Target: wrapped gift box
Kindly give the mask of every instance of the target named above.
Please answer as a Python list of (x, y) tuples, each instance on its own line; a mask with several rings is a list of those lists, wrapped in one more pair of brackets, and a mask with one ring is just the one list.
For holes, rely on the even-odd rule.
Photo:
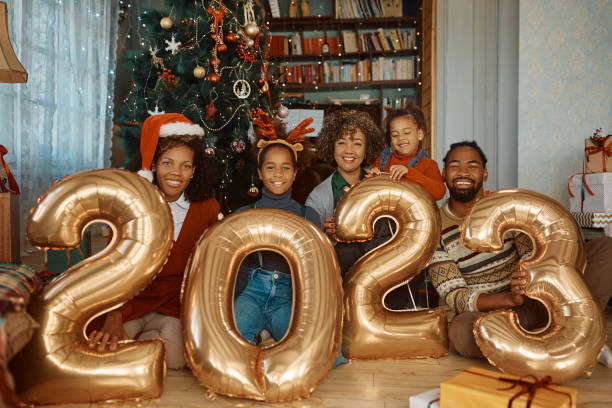
[(577, 222), (580, 227), (587, 228), (605, 228), (608, 224), (612, 224), (612, 213), (586, 212), (571, 212), (572, 215)]
[[(530, 377), (519, 377), (497, 372), (472, 367), (441, 383), (440, 390), (440, 408), (497, 407), (526, 408), (529, 400), (528, 384), (532, 384), (536, 381)], [(565, 408), (576, 407), (577, 395), (577, 390), (569, 387), (549, 384), (535, 390), (530, 406), (532, 408)], [(508, 404), (512, 398), (512, 404)]]
[(608, 172), (612, 172), (612, 136), (609, 135), (605, 137), (593, 137), (585, 139), (585, 158), (586, 172), (591, 173)]
[(570, 177), (568, 188), (570, 195), (570, 212), (584, 212), (601, 213), (612, 212), (612, 171), (605, 173), (599, 173), (575, 174)]
[(409, 408), (440, 408), (439, 402), (440, 396), (440, 388), (436, 388), (416, 395), (410, 396), (409, 403)]
[(19, 211), (19, 196), (8, 192), (0, 193), (0, 262), (6, 262), (19, 263), (20, 257), (20, 234)]

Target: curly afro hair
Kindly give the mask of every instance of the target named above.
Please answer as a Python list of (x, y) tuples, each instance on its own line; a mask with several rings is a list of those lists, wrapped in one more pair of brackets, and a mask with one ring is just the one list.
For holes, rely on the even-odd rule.
[[(390, 139), (390, 125), (393, 120), (399, 117), (407, 116), (413, 119), (416, 124), (418, 129), (422, 130), (424, 134), (427, 134), (427, 129), (426, 124), (423, 113), (418, 106), (414, 104), (409, 102), (405, 108), (392, 109), (388, 110), (385, 126), (385, 140), (387, 145), (391, 146)], [(421, 148), (421, 143), (419, 143), (419, 148)]]
[[(191, 202), (201, 201), (213, 197), (215, 177), (213, 173), (214, 165), (213, 160), (205, 156), (201, 139), (196, 136), (170, 136), (160, 138), (153, 159), (153, 167), (161, 154), (170, 149), (184, 144), (194, 152), (194, 162), (195, 170), (191, 181), (185, 190), (185, 196)], [(141, 168), (142, 159), (139, 153), (126, 167), (128, 170), (135, 171)], [(153, 174), (153, 184), (157, 186), (157, 181), (155, 171)]]
[(334, 148), (336, 140), (346, 135), (352, 135), (359, 128), (364, 135), (366, 140), (366, 153), (362, 166), (371, 165), (384, 147), (384, 142), (382, 133), (378, 127), (366, 112), (354, 110), (341, 109), (325, 115), (321, 131), (317, 140), (318, 156), (327, 163), (332, 163), (336, 166), (334, 158)]

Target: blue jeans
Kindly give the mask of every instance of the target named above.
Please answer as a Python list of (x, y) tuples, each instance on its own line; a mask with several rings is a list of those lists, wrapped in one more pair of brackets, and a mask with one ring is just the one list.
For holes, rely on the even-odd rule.
[[(283, 337), (288, 329), (291, 318), (293, 297), (291, 276), (285, 273), (270, 271), (259, 268), (252, 268), (249, 272), (249, 282), (244, 290), (235, 301), (234, 307), (236, 324), (239, 332), (250, 343), (255, 344), (258, 334), (264, 329), (268, 330), (277, 341)], [(340, 350), (333, 367), (348, 362), (343, 356)]]

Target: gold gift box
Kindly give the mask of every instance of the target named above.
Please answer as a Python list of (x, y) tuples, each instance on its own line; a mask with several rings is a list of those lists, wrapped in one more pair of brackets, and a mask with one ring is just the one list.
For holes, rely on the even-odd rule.
[[(440, 408), (475, 408), (486, 407), (494, 408), (498, 407), (525, 408), (564, 408), (576, 407), (577, 395), (577, 390), (573, 388), (550, 384), (546, 384), (532, 391), (532, 399), (529, 406), (530, 394), (529, 390), (536, 381), (533, 377), (519, 377), (497, 372), (472, 367), (441, 383), (440, 388)], [(512, 398), (512, 405), (508, 405)]]
[(599, 138), (595, 140), (596, 144), (593, 143), (595, 139), (587, 138), (585, 140), (585, 158), (586, 172), (589, 173), (612, 172), (612, 137), (609, 136), (604, 138)]

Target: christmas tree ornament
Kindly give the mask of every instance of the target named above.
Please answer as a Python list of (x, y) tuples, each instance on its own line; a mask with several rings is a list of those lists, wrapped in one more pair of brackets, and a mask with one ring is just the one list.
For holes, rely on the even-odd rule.
[(259, 92), (263, 94), (269, 91), (269, 86), (267, 82), (267, 80), (261, 88)]
[(206, 76), (206, 72), (205, 68), (197, 64), (193, 71), (193, 73), (194, 77), (198, 79), (202, 79)]
[(213, 158), (215, 156), (215, 152), (213, 148), (209, 146), (204, 149), (205, 156), (209, 158)]
[(263, 87), (264, 83), (265, 85), (265, 80), (264, 78), (260, 78), (257, 80), (257, 84), (259, 88)]
[(233, 140), (232, 141), (230, 147), (235, 153), (240, 153), (244, 152), (246, 148), (246, 144), (244, 140), (238, 138)]
[(252, 23), (247, 23), (244, 28), (246, 35), (252, 39), (254, 39), (260, 32), (259, 26), (254, 22), (250, 22)]
[(289, 115), (289, 109), (285, 106), (281, 104), (278, 108), (277, 112), (277, 116), (278, 116), (281, 118), (287, 118)]
[(210, 58), (209, 62), (212, 67), (218, 67), (220, 63), (220, 59), (216, 57), (211, 57), (213, 58)]
[(173, 34), (170, 41), (168, 40), (164, 40), (168, 46), (164, 49), (167, 51), (172, 51), (170, 52), (174, 55), (178, 52), (181, 45), (182, 45), (181, 42), (177, 42), (175, 38), (175, 35)]
[(240, 99), (247, 99), (251, 92), (251, 88), (250, 85), (246, 80), (242, 79), (239, 79), (234, 82), (233, 91), (236, 97)]
[(212, 38), (210, 39), (217, 40), (218, 36), (217, 33), (213, 32), (214, 33), (211, 33), (210, 37)]
[(163, 17), (160, 21), (160, 25), (163, 29), (168, 30), (173, 27), (173, 22), (171, 18), (169, 17)]
[(232, 32), (230, 32), (225, 35), (225, 42), (231, 44), (235, 44), (238, 40), (238, 35)]
[(159, 111), (158, 105), (156, 103), (154, 111), (149, 110), (147, 111), (150, 116), (152, 116), (160, 114), (164, 114), (166, 112), (164, 111)]
[(249, 189), (247, 194), (251, 197), (256, 197), (259, 193), (259, 188), (254, 185), (252, 185)]
[(214, 100), (212, 98), (210, 102), (206, 107), (206, 115), (205, 119), (208, 121), (213, 120), (217, 111), (217, 109), (214, 104)]
[(157, 48), (156, 46), (154, 50), (150, 45), (149, 47), (149, 53), (150, 51), (152, 65), (156, 67), (158, 69), (163, 69), (164, 67), (164, 63), (162, 58), (156, 55), (159, 50), (158, 46)]
[(223, 52), (227, 51), (227, 45), (226, 45), (222, 43), (220, 44), (218, 44), (217, 49), (218, 52)]
[(214, 83), (219, 83), (221, 79), (221, 78), (217, 73), (213, 72), (212, 72), (208, 75), (207, 79), (209, 82)]

